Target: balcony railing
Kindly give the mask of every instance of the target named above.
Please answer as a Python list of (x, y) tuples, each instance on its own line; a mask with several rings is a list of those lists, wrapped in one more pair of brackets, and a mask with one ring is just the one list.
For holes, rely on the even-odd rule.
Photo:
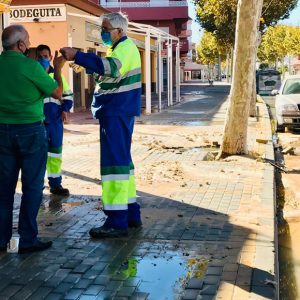
[(124, 7), (122, 8), (128, 7), (126, 8), (147, 7), (183, 7), (188, 6), (188, 5), (187, 1), (168, 1), (164, 0), (158, 1), (151, 1), (151, 0), (147, 2), (146, 1), (140, 2), (123, 2), (120, 0), (120, 2), (116, 1), (110, 2), (112, 1), (107, 2), (106, 0), (100, 0), (99, 3), (102, 7), (115, 8)]

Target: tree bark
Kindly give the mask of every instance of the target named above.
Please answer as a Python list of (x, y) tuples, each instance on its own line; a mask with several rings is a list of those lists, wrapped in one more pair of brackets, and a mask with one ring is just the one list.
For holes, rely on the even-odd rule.
[(226, 80), (228, 84), (229, 82), (229, 77), (230, 63), (230, 59), (229, 54), (227, 51), (226, 58)]
[(259, 31), (259, 22), (262, 11), (263, 1), (261, 1), (261, 6), (257, 9), (259, 9), (258, 15), (259, 13), (259, 17), (257, 25), (258, 35), (257, 33), (256, 47), (255, 58), (255, 62), (253, 66), (254, 77), (252, 85), (252, 93), (250, 103), (249, 117), (256, 117), (257, 112), (256, 107), (257, 94), (256, 89), (257, 91), (256, 84), (256, 65), (258, 48), (261, 42), (261, 35)]
[(257, 49), (256, 45), (258, 32), (257, 25), (260, 17), (263, 0), (239, 0), (238, 5), (234, 59), (232, 86), (229, 97), (229, 106), (227, 112), (222, 145), (218, 158), (234, 154), (243, 154), (247, 153), (247, 140), (248, 118), (254, 78), (254, 69)]
[(256, 85), (256, 72), (254, 69), (254, 79), (252, 85), (252, 90), (250, 102), (249, 116), (252, 117), (256, 117), (256, 102), (257, 98)]

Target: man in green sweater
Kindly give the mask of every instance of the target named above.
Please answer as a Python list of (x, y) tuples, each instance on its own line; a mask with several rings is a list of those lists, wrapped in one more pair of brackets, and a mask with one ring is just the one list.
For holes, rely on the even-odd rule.
[(11, 25), (3, 30), (2, 37), (2, 45), (4, 50), (0, 56), (0, 252), (5, 252), (12, 236), (13, 208), (14, 196), (19, 173), (21, 170), (22, 195), (19, 218), (18, 232), (20, 236), (19, 245), (19, 254), (28, 253), (47, 249), (52, 245), (51, 241), (43, 242), (38, 239), (38, 230), (36, 218), (41, 203), (47, 157), (47, 138), (45, 128), (43, 124), (44, 117), (43, 108), (43, 98), (50, 96), (57, 99), (61, 99), (63, 91), (61, 73), (65, 60), (56, 53), (54, 60), (54, 79), (50, 78), (38, 62), (26, 56), (30, 44), (28, 32), (22, 25)]

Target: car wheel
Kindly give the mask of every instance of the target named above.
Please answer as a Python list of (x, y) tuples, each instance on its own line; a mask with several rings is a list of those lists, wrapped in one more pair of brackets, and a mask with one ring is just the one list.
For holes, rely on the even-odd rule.
[(278, 123), (277, 121), (276, 131), (279, 132), (285, 132), (285, 126), (278, 124)]

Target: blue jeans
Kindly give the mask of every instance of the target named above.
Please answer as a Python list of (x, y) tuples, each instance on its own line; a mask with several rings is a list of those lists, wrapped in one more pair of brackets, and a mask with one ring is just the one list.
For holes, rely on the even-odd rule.
[(0, 124), (0, 247), (5, 247), (10, 240), (12, 235), (13, 211), (14, 196), (19, 172), (21, 169), (22, 193), (19, 220), (18, 232), (20, 236), (19, 247), (29, 247), (34, 245), (37, 241), (38, 228), (36, 219), (42, 198), (47, 157), (47, 138), (45, 128), (41, 122), (29, 124)]

